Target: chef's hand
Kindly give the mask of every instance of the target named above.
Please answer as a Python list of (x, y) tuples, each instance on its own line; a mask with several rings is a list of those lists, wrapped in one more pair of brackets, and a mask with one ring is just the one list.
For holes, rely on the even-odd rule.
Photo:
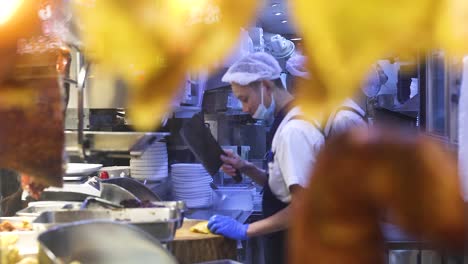
[(240, 171), (244, 170), (243, 169), (246, 165), (247, 164), (245, 160), (244, 160), (236, 154), (231, 150), (224, 150), (225, 154), (226, 155), (221, 155), (221, 159), (224, 163), (221, 168), (223, 172), (233, 177), (236, 176), (236, 169)]
[(248, 224), (242, 224), (230, 217), (219, 215), (215, 215), (210, 218), (208, 223), (208, 227), (212, 233), (219, 234), (232, 239), (239, 240), (244, 240), (248, 239), (247, 232)]

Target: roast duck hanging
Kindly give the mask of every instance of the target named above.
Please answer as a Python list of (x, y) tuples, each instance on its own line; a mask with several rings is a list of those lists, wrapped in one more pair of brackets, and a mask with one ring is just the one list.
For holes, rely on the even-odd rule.
[(40, 1), (25, 1), (14, 13), (12, 17), (0, 24), (0, 81), (0, 168), (14, 169), (23, 175), (22, 182), (25, 188), (30, 188), (32, 192), (45, 186), (61, 186), (63, 170), (64, 130), (63, 101), (59, 76), (68, 70), (70, 59), (70, 54), (66, 49), (62, 48), (57, 38), (43, 35), (42, 22), (38, 15)]

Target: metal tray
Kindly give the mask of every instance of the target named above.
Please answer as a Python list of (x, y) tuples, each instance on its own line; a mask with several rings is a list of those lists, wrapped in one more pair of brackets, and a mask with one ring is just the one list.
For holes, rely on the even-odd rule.
[[(177, 228), (180, 228), (183, 224), (183, 220), (187, 209), (186, 205), (184, 201), (154, 201), (150, 203), (155, 207), (147, 207), (152, 208), (156, 207), (159, 208), (168, 208), (177, 210), (180, 215), (179, 220), (177, 223)], [(102, 199), (90, 197), (83, 202), (81, 209), (92, 209), (90, 210), (97, 209), (119, 209), (119, 204)]]
[(50, 211), (54, 211), (68, 209), (79, 209), (82, 203), (80, 202), (55, 201), (42, 201), (44, 202), (30, 203), (28, 207), (21, 210), (16, 213), (16, 215), (20, 216), (29, 217), (37, 217), (43, 212)]
[(168, 208), (131, 208), (133, 209), (97, 210), (70, 210), (46, 212), (42, 213), (32, 224), (34, 229), (39, 231), (43, 231), (61, 224), (84, 220), (93, 220), (100, 219), (128, 223), (138, 227), (145, 231), (162, 242), (168, 242), (173, 240), (181, 216), (179, 210)]
[(38, 258), (40, 263), (44, 264), (55, 263), (70, 263), (73, 261), (77, 261), (81, 263), (113, 263), (117, 264), (148, 263), (158, 263), (173, 264), (177, 263), (175, 259), (170, 254), (157, 240), (138, 229), (131, 226), (113, 222), (103, 221), (86, 221), (64, 225), (42, 233), (38, 238), (40, 246)]
[(183, 201), (155, 201), (151, 203), (157, 206), (162, 206), (178, 210), (178, 211), (180, 215), (180, 219), (177, 224), (177, 229), (181, 227), (182, 227), (184, 218), (185, 218), (185, 212), (187, 211), (187, 207), (185, 202)]

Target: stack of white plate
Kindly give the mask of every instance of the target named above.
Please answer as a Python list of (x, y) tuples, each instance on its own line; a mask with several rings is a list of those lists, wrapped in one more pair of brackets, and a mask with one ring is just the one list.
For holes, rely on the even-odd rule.
[(155, 142), (145, 150), (141, 156), (133, 156), (141, 153), (131, 152), (132, 157), (130, 160), (130, 171), (131, 177), (141, 180), (145, 180), (158, 181), (163, 180), (168, 177), (168, 157), (166, 143), (162, 142)]
[(212, 178), (201, 164), (183, 163), (171, 165), (171, 173), (174, 196), (175, 200), (183, 200), (189, 208), (202, 208), (212, 206), (212, 190), (210, 184), (212, 182)]

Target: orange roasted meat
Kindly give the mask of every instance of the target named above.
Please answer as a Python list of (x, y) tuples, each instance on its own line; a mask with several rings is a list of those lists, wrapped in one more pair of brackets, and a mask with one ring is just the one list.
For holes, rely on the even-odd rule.
[(330, 140), (319, 155), (309, 186), (295, 207), (291, 228), (291, 248), (292, 263), (331, 263), (366, 264), (385, 263), (385, 246), (380, 224), (385, 217), (390, 216), (387, 220), (401, 227), (404, 231), (418, 239), (429, 241), (444, 249), (463, 249), (466, 231), (464, 203), (462, 199), (456, 163), (453, 156), (426, 138), (399, 132), (394, 129), (375, 129), (370, 131), (355, 130)]

